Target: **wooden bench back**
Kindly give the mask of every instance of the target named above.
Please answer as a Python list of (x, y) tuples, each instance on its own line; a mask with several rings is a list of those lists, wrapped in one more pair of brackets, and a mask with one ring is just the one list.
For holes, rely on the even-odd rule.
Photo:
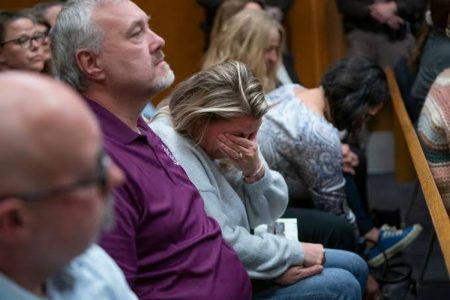
[(393, 70), (388, 68), (386, 72), (389, 87), (391, 92), (392, 104), (398, 122), (400, 126), (407, 144), (423, 193), (427, 206), (429, 210), (434, 228), (442, 251), (447, 270), (450, 276), (450, 219), (429, 167), (414, 127), (411, 122), (404, 104)]

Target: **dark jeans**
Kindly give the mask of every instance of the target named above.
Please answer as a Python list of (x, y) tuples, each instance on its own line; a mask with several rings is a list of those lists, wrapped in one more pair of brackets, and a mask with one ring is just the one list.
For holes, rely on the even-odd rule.
[(323, 244), (325, 248), (329, 248), (347, 250), (353, 252), (357, 251), (357, 242), (352, 227), (344, 218), (328, 213), (313, 209), (295, 208), (288, 207), (283, 217), (286, 218), (297, 218), (298, 232), (299, 240), (302, 242), (317, 243)]
[(349, 175), (345, 175), (346, 183), (345, 187), (347, 195), (347, 198), (349, 206), (352, 210), (355, 215), (359, 231), (361, 236), (363, 236), (374, 227), (374, 225), (368, 213), (364, 207), (359, 194), (357, 187), (353, 178), (353, 176)]

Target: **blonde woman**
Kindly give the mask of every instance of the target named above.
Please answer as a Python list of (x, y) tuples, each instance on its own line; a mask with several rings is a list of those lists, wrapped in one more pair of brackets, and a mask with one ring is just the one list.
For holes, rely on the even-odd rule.
[(276, 88), (277, 82), (276, 72), (281, 63), (281, 53), (280, 49), (285, 37), (284, 31), (281, 25), (264, 11), (250, 10), (247, 9), (240, 12), (234, 16), (224, 25), (224, 29), (213, 39), (211, 45), (204, 58), (203, 68), (207, 68), (220, 63), (230, 60), (236, 60), (241, 61), (248, 65), (262, 84), (266, 93)]
[[(269, 233), (252, 234), (252, 230), (260, 224), (272, 224), (283, 214), (288, 201), (286, 184), (280, 174), (269, 168), (258, 150), (256, 136), (264, 114), (268, 109), (261, 85), (250, 70), (240, 62), (230, 61), (198, 73), (178, 85), (170, 98), (168, 107), (164, 108), (149, 125), (162, 138), (176, 161), (182, 166), (202, 196), (207, 214), (217, 220), (221, 227), (224, 238), (236, 251), (252, 279), (260, 279), (268, 281), (268, 286), (254, 296), (258, 299), (284, 299), (301, 298), (328, 299), (360, 299), (367, 279), (367, 265), (359, 256), (347, 251), (326, 249), (320, 244), (305, 243)], [(226, 172), (222, 168), (222, 164), (227, 166)]]
[(342, 147), (337, 130), (350, 130), (378, 112), (388, 95), (386, 82), (383, 71), (367, 59), (355, 57), (338, 63), (339, 67), (330, 69), (323, 78), (337, 78), (323, 89), (323, 85), (312, 89), (306, 89), (297, 85), (286, 85), (274, 90), (275, 80), (272, 66), (278, 66), (281, 60), (279, 48), (284, 38), (283, 31), (263, 12), (244, 10), (230, 19), (226, 29), (216, 38), (205, 56), (204, 67), (230, 60), (239, 60), (245, 63), (252, 69), (259, 80), (264, 83), (272, 107), (269, 113), (265, 116), (258, 139), (262, 151), (270, 166), (281, 173), (287, 181), (290, 198), (300, 198), (305, 186), (311, 194), (315, 207), (345, 218), (355, 229), (355, 233), (380, 245), (377, 247), (368, 246), (366, 252), (370, 265), (376, 267), (385, 262), (383, 250), (390, 258), (414, 241), (422, 230), (420, 225), (410, 226), (403, 230), (388, 228), (380, 230), (374, 226), (367, 213), (362, 207), (358, 195), (349, 198), (343, 171), (352, 169), (353, 162), (347, 163), (348, 155), (344, 157)]

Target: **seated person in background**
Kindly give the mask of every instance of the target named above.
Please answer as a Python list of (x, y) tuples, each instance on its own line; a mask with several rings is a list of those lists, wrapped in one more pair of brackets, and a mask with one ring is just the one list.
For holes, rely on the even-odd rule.
[(418, 54), (412, 64), (418, 63), (417, 74), (411, 90), (412, 101), (418, 108), (414, 111), (415, 113), (412, 117), (413, 121), (416, 121), (430, 88), (438, 75), (445, 69), (450, 67), (450, 0), (430, 0), (430, 13), (432, 24), (429, 30), (429, 35), (421, 50), (419, 45)]
[(0, 122), (0, 219), (0, 299), (45, 299), (138, 299), (129, 288), (121, 271), (111, 258), (98, 246), (92, 245), (106, 227), (111, 227), (113, 219), (111, 190), (123, 181), (123, 173), (108, 159), (103, 150), (100, 129), (93, 115), (77, 94), (61, 83), (36, 75), (14, 72), (0, 73), (0, 110), (3, 115)]
[(392, 66), (403, 56), (407, 54), (414, 45), (414, 33), (420, 26), (425, 12), (426, 0), (356, 0), (336, 0), (338, 8), (343, 17), (343, 23), (347, 36), (349, 56), (365, 56), (378, 63), (381, 67)]
[[(37, 31), (42, 32), (48, 34), (52, 26), (56, 23), (56, 19), (58, 15), (64, 6), (64, 2), (60, 1), (48, 1), (44, 2), (41, 2), (33, 6), (30, 10), (36, 19), (37, 23)], [(45, 65), (43, 72), (53, 76), (53, 69), (49, 39), (48, 37), (43, 41), (42, 45), (44, 49)]]
[(365, 58), (355, 57), (338, 62), (322, 77), (321, 86), (311, 89), (303, 88), (297, 85), (286, 85), (268, 94), (267, 99), (272, 108), (265, 116), (258, 137), (260, 148), (270, 167), (280, 172), (285, 178), (294, 198), (297, 185), (305, 185), (312, 194), (315, 207), (346, 218), (348, 222), (358, 227), (359, 234), (366, 239), (377, 242), (378, 246), (370, 248), (368, 252), (368, 263), (373, 266), (378, 266), (384, 262), (383, 249), (389, 259), (410, 244), (417, 237), (421, 230), (421, 225), (410, 226), (402, 230), (382, 229), (376, 228), (362, 207), (358, 197), (349, 197), (346, 192), (343, 171), (342, 149), (338, 130), (352, 130), (377, 113), (389, 96), (385, 75), (382, 69)]
[[(174, 80), (173, 72), (165, 61), (162, 50), (166, 42), (149, 28), (149, 16), (132, 1), (122, 0), (75, 0), (67, 2), (51, 32), (51, 42), (56, 74), (58, 78), (69, 83), (81, 93), (100, 121), (105, 139), (105, 148), (113, 160), (125, 171), (126, 182), (114, 190), (116, 218), (116, 226), (102, 237), (100, 244), (116, 261), (123, 270), (130, 285), (140, 299), (219, 299), (225, 295), (230, 299), (250, 299), (252, 291), (250, 281), (245, 269), (234, 250), (223, 240), (219, 224), (205, 213), (203, 201), (198, 191), (165, 145), (139, 116), (147, 102), (159, 91), (169, 86)], [(77, 31), (77, 35), (69, 34)]]
[(12, 12), (4, 11), (0, 13), (0, 71), (11, 69), (41, 72), (44, 68), (45, 58), (42, 44), (48, 35), (36, 31), (36, 21), (32, 15), (20, 12)]
[(239, 12), (244, 9), (264, 10), (264, 1), (242, 0), (228, 0), (223, 2), (218, 8), (214, 18), (212, 29), (210, 34), (210, 38), (211, 42), (225, 27), (227, 21), (233, 16)]
[[(279, 173), (269, 169), (259, 152), (256, 142), (256, 136), (264, 114), (268, 109), (261, 85), (250, 70), (241, 62), (229, 61), (198, 73), (177, 86), (170, 98), (168, 106), (162, 109), (151, 123), (151, 128), (160, 136), (201, 193), (207, 214), (219, 221), (225, 240), (235, 249), (244, 264), (251, 278), (269, 280), (275, 282), (260, 293), (255, 293), (255, 298), (269, 298), (274, 299), (287, 297), (298, 298), (304, 297), (318, 299), (360, 299), (367, 280), (367, 265), (360, 257), (353, 253), (340, 250), (324, 249), (322, 245), (301, 242), (270, 233), (252, 234), (251, 231), (261, 224), (273, 224), (283, 213), (288, 204), (287, 186)], [(221, 169), (221, 163), (228, 166), (226, 177)]]
[(31, 14), (34, 18), (36, 23), (33, 35), (45, 35), (45, 38), (42, 40), (41, 45), (43, 56), (45, 63), (42, 72), (50, 75), (52, 74), (51, 57), (51, 51), (50, 47), (48, 34), (51, 28), (51, 26), (47, 21), (41, 14), (37, 14), (33, 9), (25, 9), (20, 11), (27, 14)]
[[(277, 48), (282, 48), (281, 52), (282, 58), (282, 63), (280, 63), (274, 71), (276, 80), (276, 85), (295, 83), (300, 83), (294, 69), (294, 63), (292, 55), (288, 51), (284, 37), (281, 38), (272, 33), (269, 37), (269, 45), (265, 52), (265, 55), (268, 60), (276, 61), (279, 49)], [(217, 11), (210, 37), (211, 41), (212, 41), (224, 31), (227, 31), (227, 24), (228, 20), (241, 11), (245, 9), (250, 10), (255, 10), (260, 11), (264, 10), (264, 4), (259, 1), (237, 0), (227, 0), (229, 1), (224, 1)], [(281, 21), (276, 14), (273, 14), (266, 10), (268, 16), (271, 16), (278, 24), (276, 25), (271, 22), (267, 25), (274, 27), (279, 27), (280, 34), (284, 35), (284, 31), (281, 25)], [(277, 45), (281, 39), (282, 42), (281, 47)], [(283, 4), (289, 6), (289, 3)], [(275, 9), (277, 8), (273, 7), (271, 8)]]
[(208, 68), (214, 65), (230, 60), (236, 60), (241, 61), (248, 65), (262, 84), (265, 92), (267, 93), (276, 88), (277, 84), (276, 72), (282, 60), (281, 53), (281, 46), (284, 42), (285, 38), (284, 30), (281, 25), (264, 11), (248, 10), (243, 10), (238, 13), (228, 20), (224, 28), (213, 40), (209, 48), (204, 57), (203, 69)]
[(34, 14), (46, 20), (50, 27), (54, 26), (56, 22), (56, 19), (61, 10), (63, 9), (64, 3), (63, 1), (44, 1), (46, 2), (42, 2), (38, 3), (32, 7)]
[(450, 171), (450, 152), (449, 148), (450, 142), (450, 69), (447, 69), (439, 75), (432, 86), (426, 99), (420, 116), (418, 122), (418, 136), (437, 186), (448, 212), (450, 212), (450, 179), (449, 175)]
[[(205, 50), (209, 47), (210, 42), (210, 38), (216, 35), (218, 29), (222, 27), (225, 21), (241, 10), (247, 8), (264, 9), (265, 5), (265, 0), (197, 0), (198, 4), (202, 6), (205, 10), (205, 20), (202, 24), (202, 28), (204, 33), (205, 41)], [(222, 9), (218, 10), (222, 7)]]

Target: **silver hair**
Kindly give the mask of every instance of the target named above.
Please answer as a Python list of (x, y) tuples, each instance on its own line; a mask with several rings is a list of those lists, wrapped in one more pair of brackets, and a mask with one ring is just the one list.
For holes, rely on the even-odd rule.
[(262, 86), (251, 70), (243, 62), (233, 61), (228, 61), (197, 73), (177, 86), (169, 100), (168, 109), (173, 121), (175, 129), (179, 132), (192, 138), (199, 142), (203, 139), (204, 134), (210, 122), (218, 120), (228, 120), (240, 116), (249, 116), (255, 118), (260, 118), (267, 112), (269, 108), (264, 95)]
[(103, 42), (103, 31), (92, 22), (92, 11), (97, 7), (101, 5), (117, 3), (125, 0), (68, 0), (58, 17), (55, 25), (51, 30), (50, 35), (52, 52), (54, 73), (56, 77), (67, 83), (77, 90), (81, 92), (86, 90), (87, 86), (86, 78), (79, 68), (76, 59), (76, 52), (80, 49), (86, 49), (96, 54), (100, 52)]

